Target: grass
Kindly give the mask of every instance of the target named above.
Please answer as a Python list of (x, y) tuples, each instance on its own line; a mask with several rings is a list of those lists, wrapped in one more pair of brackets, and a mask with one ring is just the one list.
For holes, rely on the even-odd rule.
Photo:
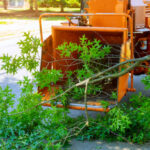
[[(16, 34), (6, 34), (4, 35), (0, 35), (0, 38), (11, 36), (14, 36)], [(2, 40), (2, 39), (1, 38), (1, 40)]]
[(6, 10), (5, 11), (3, 7), (0, 8), (0, 13), (7, 12), (7, 13), (14, 12), (24, 11), (28, 9), (22, 8), (9, 8)]
[[(1, 17), (2, 20), (5, 19), (10, 20), (11, 21), (12, 19), (12, 22), (3, 21), (0, 21), (0, 24), (12, 24), (13, 23), (13, 20), (39, 20), (39, 17), (35, 18), (24, 17), (20, 18), (14, 17)], [(65, 17), (57, 16), (54, 17), (54, 16), (50, 17), (45, 17), (41, 20), (50, 21), (66, 21), (67, 19)]]
[[(37, 20), (39, 18), (40, 14), (45, 13), (56, 13), (60, 12), (60, 8), (56, 8), (50, 7), (48, 8), (39, 8), (39, 12), (37, 13), (33, 11), (28, 10), (30, 9), (17, 8), (5, 10), (2, 8), (0, 8), (0, 18), (3, 19), (9, 19), (30, 20)], [(66, 20), (65, 17), (55, 16), (51, 17), (46, 18), (45, 16), (44, 20), (56, 21), (59, 20)], [(64, 12), (71, 12), (78, 13), (80, 12), (80, 8), (64, 8)]]
[[(2, 8), (0, 8), (0, 13), (6, 13), (4, 12), (8, 13), (19, 12), (23, 11), (27, 11), (29, 9), (19, 8), (9, 8), (6, 10), (5, 10)], [(50, 7), (48, 8), (39, 8), (38, 7), (39, 11), (46, 12), (60, 12), (60, 8), (56, 7), (58, 8)], [(69, 8), (65, 7), (64, 10), (64, 12), (80, 12), (80, 8)]]
[(0, 24), (8, 24), (8, 22), (4, 21), (0, 21)]
[(2, 7), (3, 6), (3, 2), (1, 0), (0, 2), (0, 6)]
[(0, 21), (0, 25), (4, 24), (4, 25), (8, 24), (12, 24), (13, 22), (8, 21), (10, 22), (6, 21)]
[(65, 21), (68, 20), (64, 17), (58, 16), (53, 17), (55, 16), (51, 17), (47, 17), (43, 18), (43, 20), (50, 21)]
[[(44, 11), (55, 12), (60, 12), (60, 8), (48, 7), (50, 8), (39, 8), (40, 11)], [(65, 7), (64, 10), (64, 12), (80, 12), (80, 8), (69, 8)]]

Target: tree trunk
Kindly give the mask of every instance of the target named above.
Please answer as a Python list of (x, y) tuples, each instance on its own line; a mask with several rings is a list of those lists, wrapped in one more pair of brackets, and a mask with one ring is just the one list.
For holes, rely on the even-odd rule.
[(64, 0), (61, 0), (60, 8), (61, 8), (60, 12), (64, 12)]
[(33, 0), (30, 0), (30, 10), (33, 10)]
[(84, 7), (84, 3), (83, 0), (81, 0), (80, 11), (81, 13), (85, 12), (83, 11)]
[(34, 0), (35, 8), (36, 14), (38, 11), (38, 5), (37, 0)]
[(3, 0), (3, 6), (5, 10), (7, 10), (8, 4), (7, 0)]

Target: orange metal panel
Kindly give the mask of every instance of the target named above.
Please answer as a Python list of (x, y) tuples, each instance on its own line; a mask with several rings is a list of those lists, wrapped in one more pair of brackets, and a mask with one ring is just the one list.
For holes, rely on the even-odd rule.
[[(64, 73), (69, 70), (76, 70), (78, 67), (79, 66), (74, 64), (78, 63), (73, 61), (75, 60), (65, 60), (60, 56), (60, 52), (57, 49), (57, 47), (65, 42), (69, 43), (70, 42), (78, 43), (79, 42), (79, 38), (83, 36), (84, 34), (90, 40), (96, 39), (101, 40), (102, 43), (105, 44), (119, 44), (123, 43), (123, 34), (122, 34), (125, 30), (127, 33), (127, 29), (125, 28), (111, 28), (103, 27), (105, 28), (99, 27), (82, 27), (70, 26), (72, 27), (64, 26), (52, 26), (53, 47), (53, 55), (56, 60), (61, 60), (58, 62), (54, 62), (53, 64), (53, 68), (62, 70), (63, 74)], [(71, 55), (75, 58), (77, 58), (78, 53), (74, 53)]]
[(41, 59), (42, 57), (41, 66), (40, 65), (41, 69), (44, 68), (51, 69), (52, 65), (52, 63), (49, 63), (53, 61), (53, 56), (52, 58), (53, 53), (52, 42), (52, 36), (50, 36), (44, 41), (42, 49), (42, 54)]
[[(110, 110), (108, 107), (107, 109), (101, 108), (94, 108), (91, 106), (92, 107), (88, 107), (87, 110), (90, 111), (94, 111), (105, 112), (109, 112)], [(67, 108), (71, 109), (80, 110), (85, 110), (85, 107), (79, 106), (68, 106)], [(65, 107), (61, 104), (57, 104), (59, 105), (57, 105), (55, 106), (59, 108), (63, 108)], [(51, 107), (51, 104), (47, 104), (49, 103), (45, 104), (42, 106), (47, 106)]]
[(118, 13), (122, 13), (127, 11), (128, 4), (128, 0), (104, 0), (106, 1), (102, 0), (90, 0), (86, 3), (88, 3), (89, 9), (90, 11), (90, 8), (92, 12), (96, 12), (96, 13), (100, 12), (107, 13), (111, 13), (115, 12)]
[[(123, 97), (126, 93), (128, 88), (128, 83), (129, 73), (128, 73), (124, 75), (120, 77), (119, 76), (118, 83), (118, 102), (120, 102)], [(131, 44), (129, 40), (128, 42), (122, 45), (120, 60), (120, 62), (123, 62), (131, 58), (131, 51), (130, 44)], [(128, 65), (120, 67), (120, 70), (125, 67), (126, 68), (127, 66)]]
[[(73, 70), (77, 69), (78, 66), (76, 65), (73, 66), (73, 62), (69, 61), (65, 61), (63, 60), (65, 59), (60, 57), (60, 53), (57, 50), (58, 45), (62, 44), (64, 42), (74, 42), (78, 43), (79, 41), (79, 37), (81, 37), (84, 33), (88, 39), (92, 39), (95, 38), (99, 39), (103, 42), (105, 43), (105, 41), (103, 41), (103, 38), (107, 38), (109, 40), (109, 44), (116, 43), (114, 44), (122, 43), (126, 43), (127, 39), (127, 33), (128, 29), (124, 28), (116, 28), (98, 27), (77, 27), (71, 26), (73, 27), (63, 26), (52, 26), (52, 30), (53, 48), (53, 57), (57, 60), (61, 60), (62, 58), (61, 64), (56, 62), (53, 63), (53, 68), (62, 70), (64, 74), (68, 69)], [(118, 93), (118, 101), (120, 101), (127, 91), (128, 86), (127, 81), (124, 85), (123, 83), (128, 80), (128, 74), (120, 78), (119, 79), (119, 86), (118, 91), (122, 91)], [(52, 94), (50, 94), (46, 89), (42, 91), (41, 91), (44, 95), (44, 99), (46, 99), (48, 100)], [(126, 48), (124, 45), (124, 49), (122, 49), (120, 62), (121, 61), (122, 62), (126, 56)], [(64, 66), (67, 64), (71, 64), (69, 68)], [(70, 107), (68, 108), (81, 109), (83, 108), (77, 108), (68, 106)], [(76, 57), (77, 59), (77, 55), (75, 54), (74, 58)], [(115, 40), (114, 39), (115, 35), (116, 36)], [(102, 40), (101, 37), (101, 36), (103, 36)], [(99, 111), (102, 109), (98, 109)], [(93, 108), (89, 109), (92, 110), (92, 109)], [(110, 37), (112, 36), (113, 38)], [(117, 39), (118, 37), (118, 40), (116, 40)], [(124, 36), (124, 40), (123, 38)]]
[[(101, 0), (89, 0), (88, 4), (89, 8), (87, 9), (88, 13), (127, 13), (128, 1), (129, 0), (105, 0), (107, 1)], [(90, 16), (89, 19), (89, 24), (93, 26), (97, 26), (110, 27), (127, 27), (127, 21), (125, 17), (121, 16), (108, 16), (107, 18), (104, 16)]]

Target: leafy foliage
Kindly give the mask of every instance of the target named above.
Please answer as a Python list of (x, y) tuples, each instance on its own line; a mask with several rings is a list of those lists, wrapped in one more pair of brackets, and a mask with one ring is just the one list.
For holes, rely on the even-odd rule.
[(80, 0), (40, 0), (38, 1), (39, 5), (39, 6), (44, 7), (60, 7), (58, 6), (63, 5), (65, 7), (75, 8), (79, 8), (80, 6)]
[[(15, 100), (15, 96), (8, 86), (4, 88), (0, 87), (0, 149), (17, 150), (35, 149), (54, 150), (59, 150), (62, 146), (71, 137), (76, 137), (80, 140), (102, 139), (123, 141), (124, 140), (136, 143), (143, 143), (150, 140), (150, 98), (142, 96), (142, 94), (136, 95), (133, 96), (128, 104), (121, 104), (117, 106), (104, 116), (100, 116), (96, 119), (90, 119), (89, 126), (85, 126), (85, 119), (81, 118), (73, 119), (67, 116), (68, 110), (66, 109), (59, 109), (55, 107), (55, 103), (51, 100), (52, 108), (44, 108), (39, 104), (42, 100), (41, 94), (37, 92), (37, 87), (44, 88), (50, 88), (51, 83), (55, 84), (64, 77), (61, 70), (50, 70), (44, 69), (40, 72), (36, 71), (39, 63), (37, 59), (38, 49), (41, 45), (40, 41), (32, 36), (28, 33), (24, 33), (25, 40), (18, 42), (21, 50), (21, 55), (13, 57), (6, 54), (1, 57), (3, 64), (1, 68), (7, 71), (7, 73), (11, 73), (15, 74), (18, 70), (24, 67), (32, 73), (33, 77), (32, 80), (25, 76), (23, 80), (18, 82), (21, 89), (20, 97), (17, 99), (18, 103), (16, 107), (14, 107)], [(74, 43), (65, 43), (57, 48), (61, 51), (62, 57), (71, 57), (71, 53), (75, 52), (79, 52), (79, 59), (82, 63), (82, 67), (75, 71), (68, 71), (67, 74), (68, 79), (66, 87), (70, 87), (77, 82), (82, 81), (93, 75), (97, 72), (97, 68), (92, 68), (91, 64), (95, 59), (102, 60), (110, 51), (110, 47), (101, 45), (100, 41), (96, 40), (92, 41), (88, 40), (84, 35), (80, 40), (80, 44), (78, 45)], [(84, 87), (76, 87), (69, 94), (67, 93), (59, 98), (65, 107), (68, 103), (67, 102), (69, 96), (79, 99), (84, 95)], [(97, 91), (101, 91), (101, 86), (93, 85), (91, 84), (88, 88), (87, 95), (96, 95)], [(148, 75), (143, 81), (149, 89), (150, 86), (150, 77)], [(109, 103), (105, 101), (101, 101), (101, 103), (105, 109), (108, 107)], [(64, 88), (60, 88), (56, 94), (60, 94), (64, 92)], [(116, 100), (116, 93), (112, 92), (112, 98)], [(60, 101), (57, 98), (56, 101)]]
[(34, 37), (28, 33), (24, 33), (24, 35), (25, 39), (18, 42), (18, 44), (21, 50), (21, 52), (20, 56), (15, 56), (15, 57), (7, 55), (4, 54), (3, 57), (0, 58), (1, 59), (3, 64), (1, 68), (2, 69), (7, 71), (7, 73), (11, 73), (14, 74), (20, 69), (24, 67), (30, 72), (35, 70), (39, 64), (39, 60), (37, 58), (39, 48), (43, 45), (41, 44), (39, 39)]
[(56, 84), (58, 80), (64, 76), (61, 74), (61, 70), (48, 70), (44, 68), (41, 72), (38, 72), (38, 71), (33, 74), (35, 78), (35, 83), (36, 81), (37, 87), (38, 85), (41, 89), (45, 87), (49, 87), (49, 89), (51, 85), (50, 83)]
[(12, 91), (8, 86), (4, 89), (3, 90), (1, 86), (0, 89), (0, 122), (1, 122), (0, 126), (2, 127), (6, 125), (5, 123), (7, 123), (2, 121), (5, 120), (9, 121), (9, 115), (8, 117), (9, 112), (9, 108), (13, 106), (14, 102), (14, 100), (13, 100), (15, 95), (10, 92)]
[[(54, 109), (45, 109), (39, 104), (42, 100), (41, 94), (37, 92), (37, 87), (40, 86), (41, 88), (45, 87), (49, 87), (51, 82), (56, 83), (62, 76), (60, 71), (52, 70), (48, 70), (44, 69), (42, 72), (38, 72), (37, 68), (39, 64), (39, 60), (37, 58), (38, 52), (38, 48), (42, 46), (39, 39), (35, 38), (29, 33), (24, 34), (25, 39), (18, 42), (18, 44), (21, 50), (21, 55), (13, 57), (6, 54), (1, 57), (3, 64), (1, 69), (6, 69), (7, 73), (11, 73), (15, 74), (21, 68), (25, 68), (33, 73), (33, 78), (31, 79), (25, 76), (23, 80), (18, 82), (21, 88), (21, 92), (20, 97), (16, 100), (14, 94), (12, 94), (11, 90), (8, 86), (5, 88), (0, 87), (0, 123), (1, 121), (0, 128), (0, 149), (17, 149), (21, 150), (28, 149), (60, 149), (61, 145), (61, 139), (65, 137), (67, 133), (67, 125), (68, 117), (66, 116), (67, 110), (52, 108)], [(17, 102), (14, 101), (18, 102), (17, 106), (14, 107), (13, 104)], [(54, 128), (58, 128), (55, 131)]]
[[(60, 52), (62, 57), (69, 58), (71, 57), (74, 52), (78, 53), (79, 64), (80, 62), (82, 66), (82, 67), (74, 71), (68, 71), (67, 73), (68, 81), (67, 81), (69, 86), (73, 85), (78, 82), (80, 82), (92, 76), (97, 72), (99, 68), (93, 67), (93, 65), (92, 65), (94, 61), (97, 61), (98, 64), (105, 56), (107, 56), (110, 52), (111, 47), (109, 46), (102, 45), (100, 40), (95, 39), (92, 41), (88, 40), (84, 35), (80, 38), (80, 42), (79, 45), (75, 43), (71, 43), (71, 41), (69, 44), (66, 42), (59, 46), (58, 45), (58, 49)], [(84, 87), (76, 87), (71, 91), (71, 95), (69, 95), (75, 99), (80, 99), (83, 97), (84, 93)], [(96, 95), (98, 91), (99, 93), (101, 90), (101, 85), (95, 85), (93, 84), (88, 86), (87, 94), (90, 95)], [(100, 68), (101, 70), (103, 69), (101, 68)], [(74, 75), (75, 73), (75, 77)]]
[[(41, 99), (41, 95), (33, 91), (33, 85), (29, 83), (31, 82), (26, 78), (23, 84), (22, 92), (20, 98), (18, 99), (19, 105), (18, 103), (17, 108), (12, 111), (8, 113), (10, 107), (13, 107), (14, 99), (13, 100), (14, 95), (12, 94), (10, 89), (7, 86), (3, 91), (1, 87), (0, 88), (0, 95), (2, 98), (0, 102), (1, 106), (0, 107), (0, 122), (1, 120), (0, 129), (0, 138), (1, 136), (0, 147), (2, 149), (17, 149), (21, 150), (26, 149), (60, 149), (61, 145), (60, 146), (61, 139), (65, 137), (67, 134), (67, 127), (68, 117), (66, 116), (67, 110), (52, 108), (54, 109), (44, 109), (41, 105), (37, 105), (40, 103)], [(56, 144), (54, 144), (56, 140), (57, 141)]]
[(99, 116), (96, 120), (92, 119), (90, 120), (90, 124), (78, 137), (78, 139), (83, 140), (88, 139), (86, 140), (97, 139), (114, 140), (123, 141), (127, 141), (141, 144), (149, 141), (150, 139), (150, 118), (148, 117), (150, 114), (150, 101), (149, 97), (145, 97), (141, 95), (141, 93), (138, 95), (134, 95), (127, 104), (122, 104), (114, 108), (104, 116)]

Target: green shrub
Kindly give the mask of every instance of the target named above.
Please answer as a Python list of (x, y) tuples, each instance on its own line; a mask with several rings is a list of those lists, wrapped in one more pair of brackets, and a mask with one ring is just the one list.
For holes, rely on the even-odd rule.
[(148, 97), (142, 96), (141, 93), (138, 95), (133, 95), (128, 104), (124, 103), (114, 108), (104, 116), (99, 116), (96, 120), (91, 118), (89, 127), (86, 128), (78, 137), (78, 139), (82, 140), (89, 139), (87, 140), (95, 139), (99, 139), (125, 141), (141, 144), (149, 141), (150, 139), (150, 117), (149, 119), (150, 111), (150, 98)]
[[(51, 100), (52, 108), (44, 109), (41, 104), (42, 98), (41, 93), (38, 93), (36, 89), (38, 87), (42, 88), (46, 87), (51, 90), (50, 82), (57, 83), (63, 77), (62, 70), (51, 70), (43, 69), (40, 73), (38, 70), (39, 61), (37, 58), (38, 50), (42, 45), (38, 39), (33, 37), (28, 33), (24, 34), (25, 39), (18, 43), (21, 50), (21, 55), (13, 57), (7, 54), (0, 58), (4, 64), (0, 67), (8, 72), (6, 73), (11, 73), (15, 74), (20, 68), (25, 68), (33, 74), (33, 78), (23, 77), (25, 78), (17, 83), (20, 85), (21, 91), (20, 97), (17, 99), (18, 103), (15, 109), (13, 106), (16, 97), (8, 86), (4, 88), (0, 87), (0, 149), (11, 149), (21, 150), (32, 149), (41, 149), (48, 150), (50, 149), (57, 150), (61, 149), (62, 145), (67, 142), (68, 139), (72, 137), (76, 137), (80, 140), (100, 139), (124, 141), (128, 141), (141, 144), (150, 140), (150, 98), (142, 96), (142, 94), (132, 96), (128, 104), (124, 103), (117, 106), (104, 116), (100, 116), (96, 119), (90, 118), (90, 122), (88, 126), (85, 123), (85, 118), (72, 119), (67, 116), (68, 110), (66, 109), (59, 109), (55, 107), (55, 102)], [(90, 41), (84, 35), (80, 40), (80, 44), (78, 45), (74, 43), (64, 43), (57, 48), (61, 51), (62, 57), (70, 57), (71, 53), (76, 51), (80, 60), (82, 63), (82, 67), (77, 70), (67, 72), (68, 80), (65, 89), (61, 88), (58, 90), (56, 94), (62, 94), (64, 90), (78, 82), (82, 81), (96, 73), (100, 69), (106, 69), (104, 68), (98, 68), (91, 66), (93, 60), (100, 60), (110, 53), (110, 46), (103, 46), (98, 40)], [(75, 87), (70, 93), (66, 93), (55, 101), (61, 101), (65, 106), (69, 105), (67, 101), (69, 97), (73, 97), (76, 99), (83, 97), (84, 91), (84, 87)], [(88, 88), (87, 95), (96, 95), (97, 91), (101, 91), (101, 86), (97, 86), (91, 83)], [(146, 85), (148, 89), (150, 86), (149, 76), (142, 80)], [(108, 102), (102, 102), (104, 109), (108, 107)], [(116, 93), (112, 93), (112, 97), (116, 99)]]
[[(59, 46), (58, 45), (58, 50), (60, 51), (62, 58), (71, 58), (72, 53), (76, 52), (78, 54), (78, 58), (74, 58), (74, 62), (75, 61), (81, 65), (83, 67), (79, 67), (79, 69), (72, 71), (68, 71), (67, 74), (68, 79), (67, 82), (66, 88), (70, 87), (75, 84), (84, 80), (92, 76), (98, 72), (103, 70), (105, 69), (101, 67), (99, 68), (94, 66), (94, 64), (95, 62), (100, 64), (101, 60), (105, 58), (110, 52), (111, 47), (109, 46), (102, 45), (100, 41), (96, 39), (95, 39), (92, 41), (88, 40), (84, 35), (80, 38), (80, 42), (79, 44), (73, 43), (68, 43), (66, 42)], [(79, 99), (83, 98), (84, 94), (84, 86), (82, 87), (76, 87), (70, 92), (69, 96), (73, 98), (74, 99)], [(88, 85), (87, 95), (95, 95), (99, 92), (100, 92), (102, 88), (100, 84), (92, 84)]]
[(60, 7), (60, 6), (62, 3), (64, 7), (75, 8), (80, 8), (80, 0), (47, 0), (49, 1), (45, 0), (39, 0), (38, 3), (40, 7)]
[(66, 0), (67, 6), (71, 8), (80, 8), (80, 1), (78, 0)]
[[(39, 64), (39, 60), (37, 59), (38, 49), (42, 46), (39, 39), (35, 38), (28, 33), (24, 33), (24, 40), (19, 41), (18, 43), (20, 47), (21, 51), (21, 55), (13, 57), (6, 54), (1, 57), (3, 64), (0, 69), (6, 69), (7, 73), (11, 73), (15, 74), (20, 69), (25, 67), (29, 71), (33, 74), (33, 79), (29, 79), (26, 75), (23, 80), (18, 82), (20, 86), (21, 90), (21, 94), (17, 100), (18, 104), (14, 109), (13, 105), (15, 102), (15, 95), (11, 93), (11, 89), (8, 86), (5, 88), (0, 87), (0, 145), (0, 149), (6, 149), (10, 150), (15, 149), (21, 150), (32, 149), (60, 149), (61, 145), (61, 139), (65, 137), (68, 133), (67, 128), (68, 117), (67, 116), (67, 110), (61, 109), (57, 109), (53, 106), (52, 109), (44, 109), (40, 104), (42, 100), (42, 97), (40, 93), (37, 93), (36, 89), (38, 86), (45, 87), (49, 87), (51, 81), (57, 82), (61, 76), (61, 72), (56, 70), (52, 71), (48, 70), (44, 70), (38, 73), (37, 68)], [(47, 83), (43, 81), (48, 77)], [(57, 130), (53, 129), (57, 128)]]

